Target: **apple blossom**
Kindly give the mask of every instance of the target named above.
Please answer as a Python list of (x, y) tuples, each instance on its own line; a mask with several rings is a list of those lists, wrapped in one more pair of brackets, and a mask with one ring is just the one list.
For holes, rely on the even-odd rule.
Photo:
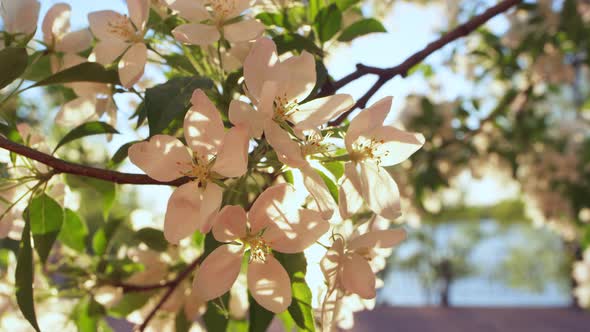
[(170, 243), (177, 243), (198, 229), (205, 234), (211, 227), (212, 217), (220, 207), (223, 189), (215, 182), (223, 178), (238, 177), (246, 173), (248, 153), (248, 138), (246, 128), (239, 126), (234, 127), (225, 132), (219, 112), (202, 90), (196, 89), (191, 99), (192, 107), (186, 114), (184, 121), (184, 134), (188, 147), (175, 137), (167, 135), (155, 135), (147, 141), (134, 144), (129, 150), (130, 160), (152, 178), (159, 181), (171, 181), (186, 176), (192, 180), (175, 190), (169, 200), (165, 218), (164, 233)]
[(129, 17), (110, 10), (106, 10), (93, 12), (88, 15), (91, 30), (95, 37), (99, 39), (94, 49), (96, 57), (96, 61), (104, 65), (110, 64), (120, 57), (118, 67), (120, 80), (122, 85), (127, 88), (131, 87), (134, 84), (143, 76), (145, 65), (147, 61), (147, 48), (143, 39), (149, 14), (150, 5), (149, 0), (128, 0), (127, 3), (129, 13)]
[(283, 312), (291, 304), (291, 284), (289, 276), (277, 259), (272, 255), (272, 251), (287, 253), (299, 253), (312, 244), (329, 229), (329, 224), (323, 219), (318, 211), (298, 208), (293, 188), (287, 184), (279, 184), (266, 189), (256, 200), (247, 214), (243, 207), (227, 205), (219, 213), (213, 226), (212, 233), (216, 240), (224, 243), (208, 255), (195, 276), (193, 293), (197, 298), (207, 301), (220, 296), (229, 291), (239, 274), (244, 256), (249, 249), (249, 263), (247, 275), (248, 288), (254, 299), (262, 306), (275, 313)]
[[(58, 3), (51, 7), (48, 11), (42, 23), (43, 39), (49, 51), (61, 52), (67, 54), (75, 54), (83, 51), (87, 49), (91, 46), (92, 36), (88, 28), (75, 31), (70, 31), (70, 20), (71, 8), (69, 4), (63, 3)], [(52, 54), (50, 59), (53, 72), (57, 72), (60, 67), (59, 64), (60, 59), (56, 54)]]
[(345, 218), (358, 208), (362, 201), (366, 202), (370, 209), (381, 216), (393, 220), (400, 216), (399, 190), (395, 182), (383, 166), (392, 166), (405, 160), (422, 146), (425, 140), (422, 134), (406, 132), (392, 126), (382, 125), (390, 110), (392, 97), (385, 97), (361, 112), (351, 121), (345, 139), (345, 144), (350, 160), (345, 166), (345, 172), (340, 189), (340, 213)]
[(37, 23), (40, 6), (40, 2), (36, 0), (0, 0), (0, 15), (3, 20), (3, 26), (6, 32), (16, 35), (21, 34), (28, 36), (34, 34), (37, 28)]
[(221, 39), (229, 41), (231, 43), (244, 42), (256, 39), (264, 32), (265, 26), (256, 20), (241, 16), (246, 11), (250, 8), (250, 0), (165, 0), (170, 8), (183, 18), (192, 23), (183, 24), (175, 28), (172, 33), (176, 39), (184, 43), (202, 46), (206, 46), (215, 42)]

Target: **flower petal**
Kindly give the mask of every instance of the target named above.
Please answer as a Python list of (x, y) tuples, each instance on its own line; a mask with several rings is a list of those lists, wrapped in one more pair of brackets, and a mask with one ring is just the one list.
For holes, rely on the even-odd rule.
[(255, 261), (249, 264), (247, 275), (249, 291), (258, 304), (270, 311), (276, 313), (280, 313), (286, 310), (291, 303), (292, 299), (291, 286), (290, 278), (285, 270), (279, 262), (274, 257), (269, 255), (264, 263)]
[(171, 244), (178, 244), (180, 240), (194, 233), (199, 227), (200, 219), (199, 217), (203, 199), (203, 189), (199, 188), (197, 183), (191, 181), (175, 189), (168, 202), (165, 218), (164, 227), (164, 236)]
[(342, 271), (341, 276), (342, 286), (349, 292), (356, 294), (365, 299), (373, 299), (376, 295), (375, 287), (376, 285), (376, 278), (368, 262), (362, 257), (355, 253), (344, 255), (342, 263)]
[(212, 232), (215, 239), (220, 242), (230, 242), (246, 236), (247, 220), (246, 211), (241, 206), (231, 205), (225, 205), (217, 215), (212, 228)]
[(56, 44), (55, 49), (60, 52), (71, 53), (79, 53), (91, 47), (92, 41), (92, 35), (88, 29), (83, 29), (65, 34), (61, 40)]
[(71, 8), (69, 4), (63, 3), (57, 3), (50, 8), (47, 12), (42, 23), (43, 40), (49, 47), (53, 46), (55, 41), (60, 38), (68, 32), (70, 28), (70, 20)]
[(390, 166), (401, 163), (410, 157), (414, 153), (423, 146), (425, 139), (423, 135), (418, 133), (407, 132), (391, 126), (381, 126), (366, 134), (373, 138), (384, 143), (378, 144), (373, 154), (379, 157), (380, 165), (385, 166)]
[(350, 250), (356, 250), (362, 248), (389, 248), (393, 247), (397, 245), (406, 239), (407, 235), (406, 231), (402, 228), (395, 229), (381, 230), (374, 231), (370, 231), (357, 237), (348, 241), (347, 248)]
[(95, 46), (93, 51), (95, 55), (97, 62), (103, 65), (107, 65), (112, 63), (124, 53), (128, 49), (130, 45), (126, 42), (118, 39), (105, 39), (97, 42)]
[(202, 196), (202, 200), (198, 223), (200, 232), (203, 233), (208, 233), (210, 230), (215, 220), (216, 213), (218, 212), (222, 202), (223, 189), (214, 183), (209, 183), (205, 189)]
[(251, 207), (248, 216), (249, 225), (252, 233), (256, 233), (268, 226), (275, 223), (275, 220), (284, 219), (294, 219), (298, 217), (298, 210), (302, 203), (301, 199), (298, 198), (292, 186), (285, 183), (281, 183), (270, 187), (260, 194)]
[(280, 63), (277, 67), (279, 71), (286, 74), (286, 77), (279, 77), (286, 81), (286, 85), (284, 93), (287, 100), (291, 101), (295, 101), (299, 103), (306, 99), (312, 91), (316, 83), (316, 67), (314, 57), (306, 51), (304, 51), (298, 56), (293, 56)]
[(246, 173), (248, 164), (248, 154), (249, 140), (247, 126), (237, 126), (232, 128), (226, 133), (222, 144), (217, 155), (215, 162), (211, 170), (226, 177), (238, 177)]
[(77, 126), (92, 119), (96, 119), (98, 118), (96, 110), (96, 98), (92, 97), (79, 97), (64, 104), (56, 116), (55, 120), (57, 124), (70, 127)]
[(356, 171), (359, 176), (360, 184), (361, 194), (368, 206), (376, 213), (385, 218), (393, 220), (397, 218), (401, 215), (400, 198), (399, 190), (396, 183), (385, 169), (371, 162), (365, 161), (356, 164)]
[(355, 213), (359, 211), (363, 204), (364, 200), (360, 193), (361, 189), (360, 181), (358, 175), (355, 171), (355, 167), (353, 163), (347, 163), (344, 165), (345, 171), (339, 189), (339, 203), (338, 201), (340, 215), (344, 219), (350, 218)]
[(209, 18), (210, 16), (203, 4), (198, 1), (190, 0), (164, 0), (169, 8), (178, 13), (178, 15), (185, 19), (189, 21), (196, 22), (200, 22)]
[(215, 106), (201, 89), (197, 89), (193, 93), (191, 100), (192, 106), (190, 110), (186, 113), (184, 120), (184, 133), (186, 141), (191, 150), (197, 153), (198, 157), (210, 157), (216, 155), (225, 135), (223, 122), (219, 113)]
[(349, 151), (353, 142), (362, 134), (382, 125), (391, 108), (392, 101), (392, 97), (388, 96), (381, 99), (369, 107), (363, 110), (351, 120), (345, 139), (345, 143)]
[(235, 23), (223, 26), (224, 34), (225, 39), (232, 43), (249, 41), (257, 38), (262, 35), (265, 29), (265, 25), (256, 20), (252, 19), (247, 19)]
[(141, 43), (136, 43), (127, 50), (121, 59), (118, 65), (119, 77), (122, 85), (127, 88), (132, 86), (143, 76), (145, 67), (147, 60), (147, 48), (145, 44)]
[(269, 225), (262, 236), (272, 249), (284, 253), (296, 253), (301, 252), (314, 243), (329, 230), (330, 226), (329, 222), (324, 219), (320, 212), (307, 209), (300, 209), (297, 217), (289, 218), (275, 218), (274, 223)]
[(330, 287), (334, 286), (336, 281), (338, 277), (339, 269), (341, 266), (341, 260), (344, 254), (344, 244), (343, 239), (339, 237), (334, 240), (332, 245), (320, 262), (320, 267), (329, 286)]
[(254, 98), (258, 100), (262, 92), (263, 83), (272, 78), (272, 69), (278, 61), (276, 46), (272, 40), (267, 38), (261, 38), (256, 41), (249, 53), (244, 62), (244, 78), (247, 89)]
[(192, 294), (204, 301), (208, 301), (221, 296), (230, 290), (231, 287), (236, 280), (239, 274), (243, 257), (243, 246), (226, 244), (217, 248), (207, 256), (196, 273), (193, 283), (193, 287)]
[(284, 130), (277, 124), (274, 121), (270, 120), (265, 122), (264, 130), (265, 136), (269, 144), (272, 146), (276, 153), (278, 158), (282, 163), (291, 167), (298, 168), (302, 167), (308, 163), (306, 161), (303, 157), (299, 144), (290, 137), (288, 132)]
[(182, 142), (174, 137), (166, 135), (155, 135), (147, 141), (134, 144), (129, 148), (129, 157), (132, 163), (144, 171), (147, 175), (156, 180), (165, 182), (174, 180), (181, 177), (192, 168), (192, 159), (186, 147)]
[(232, 100), (229, 107), (229, 118), (230, 122), (234, 125), (246, 125), (248, 129), (248, 133), (249, 137), (256, 138), (260, 138), (262, 134), (263, 128), (264, 120), (260, 113), (252, 108), (250, 105), (242, 101), (236, 100)]
[(150, 0), (127, 0), (127, 4), (130, 18), (134, 25), (140, 31), (144, 31), (149, 16), (150, 4)]
[(196, 23), (189, 24), (184, 24), (177, 27), (172, 31), (172, 33), (176, 40), (185, 43), (195, 45), (203, 46), (207, 46), (215, 42), (220, 39), (220, 34), (216, 27), (211, 25)]
[(337, 94), (335, 95), (316, 99), (299, 106), (296, 112), (295, 112), (290, 116), (290, 120), (295, 124), (295, 131), (300, 131), (312, 129), (316, 129), (351, 108), (354, 104), (354, 100), (350, 95), (344, 94)]
[(336, 203), (324, 181), (322, 178), (311, 166), (308, 165), (301, 168), (304, 184), (306, 188), (315, 201), (319, 209), (322, 213), (322, 217), (327, 220), (330, 219), (334, 211), (337, 207)]
[(122, 22), (128, 19), (125, 16), (121, 14), (111, 10), (104, 10), (100, 11), (92, 12), (88, 14), (88, 19), (90, 28), (94, 36), (100, 40), (106, 40), (117, 39), (122, 41), (126, 41), (122, 36), (114, 32), (111, 26), (111, 22)]

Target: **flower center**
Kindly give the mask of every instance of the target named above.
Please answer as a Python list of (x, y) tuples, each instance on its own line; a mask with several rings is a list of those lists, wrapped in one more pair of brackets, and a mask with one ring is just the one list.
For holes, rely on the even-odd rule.
[(188, 177), (193, 181), (196, 181), (200, 187), (204, 187), (209, 180), (210, 176), (210, 166), (209, 161), (202, 157), (200, 157), (194, 152), (194, 159), (190, 166), (190, 170), (182, 174)]
[(327, 154), (330, 150), (333, 144), (325, 143), (325, 139), (330, 137), (332, 133), (330, 132), (324, 137), (321, 136), (321, 134), (314, 134), (306, 137), (305, 142), (302, 144), (301, 149), (303, 155), (306, 156), (318, 154)]
[(360, 161), (368, 159), (372, 160), (379, 164), (381, 163), (381, 159), (389, 155), (389, 151), (382, 151), (380, 148), (384, 141), (383, 139), (370, 138), (370, 139), (361, 137), (357, 141), (353, 146), (352, 151), (349, 155), (352, 161)]
[(286, 120), (288, 116), (295, 112), (299, 111), (297, 100), (292, 101), (292, 102), (287, 99), (286, 96), (277, 96), (273, 102), (274, 114), (274, 120), (278, 122), (282, 122)]
[(229, 15), (234, 14), (237, 7), (236, 0), (210, 0), (211, 11), (212, 11), (216, 21), (223, 23), (226, 19), (230, 19)]
[(142, 40), (142, 37), (138, 35), (138, 32), (127, 15), (119, 15), (118, 17), (114, 18), (108, 22), (108, 31), (111, 33), (116, 35), (129, 42), (138, 42)]
[(253, 237), (245, 239), (244, 242), (250, 246), (250, 254), (249, 263), (254, 262), (265, 263), (267, 256), (271, 254), (271, 250), (265, 240), (261, 236), (257, 235)]

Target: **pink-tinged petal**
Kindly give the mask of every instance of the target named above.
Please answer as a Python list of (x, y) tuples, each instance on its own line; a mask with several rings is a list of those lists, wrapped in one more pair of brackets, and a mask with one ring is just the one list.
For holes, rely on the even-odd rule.
[(130, 18), (138, 31), (144, 31), (149, 16), (150, 4), (150, 0), (127, 0), (127, 4)]
[(397, 245), (406, 239), (407, 235), (406, 231), (402, 228), (395, 229), (373, 231), (370, 231), (357, 237), (353, 239), (349, 240), (347, 247), (350, 250), (355, 250), (365, 248), (389, 248), (393, 247)]
[(303, 175), (304, 184), (306, 188), (315, 201), (322, 214), (322, 217), (327, 220), (330, 219), (334, 211), (337, 207), (337, 205), (322, 177), (311, 167), (308, 164), (300, 169)]
[(289, 133), (281, 128), (278, 124), (273, 121), (266, 121), (264, 129), (265, 137), (270, 145), (272, 146), (276, 153), (278, 158), (282, 163), (291, 167), (298, 168), (305, 166), (307, 163), (302, 154), (300, 145), (290, 137)]
[(296, 253), (301, 252), (314, 243), (329, 230), (330, 225), (322, 216), (320, 212), (307, 209), (300, 209), (297, 217), (290, 218), (286, 216), (274, 219), (274, 223), (270, 225), (264, 233), (263, 237), (268, 244), (273, 250), (284, 253)]
[(316, 83), (316, 67), (314, 57), (308, 52), (304, 51), (301, 55), (290, 57), (278, 65), (280, 71), (286, 73), (287, 77), (277, 77), (286, 80), (285, 92), (283, 91), (287, 100), (299, 103), (306, 99), (312, 91)]
[(232, 100), (229, 107), (229, 118), (230, 122), (234, 125), (246, 125), (248, 129), (248, 133), (249, 137), (255, 138), (259, 139), (261, 137), (263, 130), (264, 119), (259, 112), (254, 110), (250, 105), (242, 101), (236, 100)]
[(56, 44), (55, 49), (60, 52), (71, 53), (78, 53), (90, 48), (92, 41), (92, 35), (88, 29), (83, 29), (77, 31), (66, 33), (60, 41)]
[(129, 157), (132, 163), (144, 171), (147, 175), (156, 180), (165, 182), (174, 180), (183, 176), (192, 169), (192, 159), (187, 149), (180, 140), (174, 137), (166, 135), (155, 135), (147, 141), (134, 144), (129, 148)]
[(291, 303), (292, 299), (291, 286), (290, 278), (285, 270), (282, 266), (274, 257), (269, 255), (264, 263), (255, 261), (249, 264), (247, 275), (248, 288), (252, 296), (258, 304), (270, 311), (276, 313), (280, 313), (286, 310)]
[(376, 285), (376, 278), (368, 262), (362, 257), (355, 253), (344, 255), (342, 263), (341, 281), (344, 288), (349, 292), (356, 294), (365, 299), (373, 299), (376, 295), (375, 287)]
[(126, 51), (119, 62), (118, 67), (119, 76), (121, 83), (124, 87), (129, 88), (132, 86), (143, 76), (145, 67), (147, 60), (147, 48), (145, 44), (141, 43), (136, 43)]
[(70, 20), (71, 8), (69, 4), (63, 3), (57, 3), (50, 8), (47, 12), (44, 18), (42, 25), (43, 39), (47, 46), (51, 47), (55, 41), (68, 32), (70, 28)]
[(189, 147), (197, 154), (199, 158), (204, 157), (208, 158), (217, 154), (225, 136), (224, 126), (219, 113), (215, 106), (201, 89), (197, 89), (193, 93), (191, 100), (192, 106), (190, 110), (186, 113), (184, 121), (184, 136)]
[(265, 81), (262, 86), (262, 90), (258, 100), (256, 100), (258, 109), (261, 115), (264, 119), (271, 120), (274, 116), (274, 106), (275, 100), (278, 95), (279, 91), (279, 83), (275, 81)]
[(347, 133), (345, 137), (345, 142), (347, 149), (351, 149), (352, 144), (361, 134), (372, 131), (374, 128), (382, 126), (383, 122), (390, 111), (392, 103), (392, 97), (385, 97), (363, 110), (351, 120)]
[(269, 80), (272, 76), (272, 72), (271, 68), (275, 66), (278, 61), (276, 46), (272, 40), (267, 38), (261, 38), (255, 42), (255, 43), (250, 51), (244, 62), (244, 77), (246, 86), (249, 92), (255, 99), (259, 99), (262, 92), (263, 83)]
[(246, 211), (241, 206), (229, 205), (225, 205), (217, 215), (212, 228), (212, 232), (215, 239), (220, 242), (230, 242), (242, 238), (246, 236), (247, 220)]
[[(76, 54), (71, 54), (67, 53), (69, 54), (64, 54), (62, 58), (62, 65), (61, 70), (67, 69), (80, 64), (88, 61), (87, 59)], [(76, 85), (71, 85), (72, 89)], [(83, 84), (88, 84), (86, 83), (80, 83)]]
[(222, 144), (217, 155), (215, 162), (211, 170), (225, 177), (239, 177), (246, 173), (248, 164), (248, 154), (249, 140), (247, 126), (237, 126), (232, 128), (226, 133)]
[(360, 180), (357, 173), (356, 174), (354, 163), (347, 163), (344, 165), (345, 171), (339, 189), (339, 210), (341, 217), (345, 219), (349, 218), (354, 214), (359, 211), (363, 204), (364, 200), (360, 193), (361, 189)]
[(265, 25), (256, 20), (250, 19), (246, 19), (223, 27), (225, 39), (232, 43), (249, 41), (257, 38), (261, 36), (265, 29)]
[(184, 24), (177, 27), (172, 31), (172, 33), (176, 40), (185, 43), (195, 45), (203, 46), (207, 46), (215, 42), (220, 39), (220, 34), (216, 27), (211, 25), (195, 23), (189, 24)]
[(373, 138), (377, 141), (382, 141), (383, 143), (377, 145), (373, 154), (379, 158), (380, 165), (385, 166), (389, 166), (398, 164), (406, 160), (414, 153), (423, 146), (425, 139), (423, 135), (418, 133), (408, 132), (399, 129), (392, 126), (382, 126), (384, 127), (379, 127), (367, 134), (369, 139)]
[(209, 13), (201, 2), (193, 0), (165, 0), (167, 6), (175, 12), (180, 16), (185, 19), (192, 22), (200, 22), (210, 18)]
[(299, 106), (297, 111), (290, 116), (290, 120), (295, 124), (295, 130), (300, 131), (312, 129), (316, 129), (321, 126), (327, 123), (349, 109), (354, 105), (354, 100), (350, 95), (344, 94), (339, 94), (331, 96), (316, 99)]
[(28, 35), (32, 34), (36, 31), (40, 5), (39, 1), (31, 0), (20, 0), (16, 1), (12, 0), (3, 0), (0, 4), (1, 6), (0, 11), (3, 21), (3, 30), (12, 34), (19, 33)]
[(233, 18), (238, 16), (245, 11), (250, 8), (253, 1), (251, 0), (236, 0), (232, 2), (233, 6), (233, 10), (229, 11), (228, 12), (226, 16), (228, 18)]
[(78, 96), (83, 96), (94, 97), (98, 95), (101, 96), (106, 96), (111, 95), (111, 87), (107, 84), (102, 83), (84, 82), (77, 82), (70, 84), (70, 86)]
[(398, 218), (401, 214), (400, 197), (398, 186), (387, 171), (383, 168), (371, 162), (365, 161), (356, 164), (356, 171), (359, 177), (360, 183), (361, 194), (368, 206), (376, 213), (385, 218), (393, 220)]
[(196, 182), (191, 181), (175, 189), (168, 201), (164, 225), (164, 236), (171, 244), (178, 244), (180, 240), (193, 234), (199, 227), (200, 220), (199, 215), (202, 207), (203, 195), (203, 191)]
[(57, 124), (70, 127), (77, 126), (83, 123), (91, 120), (95, 120), (98, 118), (96, 110), (96, 98), (92, 97), (79, 97), (64, 104), (56, 116), (55, 120)]
[(200, 232), (205, 234), (209, 232), (211, 228), (215, 221), (216, 215), (222, 203), (223, 189), (214, 183), (208, 183), (207, 186), (203, 192), (202, 199), (201, 208), (198, 221), (199, 227)]
[(230, 290), (239, 274), (243, 257), (243, 246), (239, 245), (226, 244), (217, 248), (207, 256), (196, 273), (193, 283), (193, 287), (192, 294), (203, 301), (208, 301), (221, 296)]
[(106, 39), (98, 41), (93, 50), (96, 58), (96, 62), (97, 62), (103, 65), (108, 65), (114, 62), (118, 58), (129, 48), (130, 44), (124, 41), (117, 39)]
[(117, 39), (123, 41), (127, 39), (114, 31), (111, 26), (113, 22), (124, 22), (128, 19), (123, 15), (111, 10), (104, 10), (89, 13), (88, 18), (90, 29), (95, 37), (100, 40), (104, 40)]
[(344, 244), (343, 239), (339, 237), (334, 240), (332, 245), (320, 262), (320, 267), (324, 276), (330, 287), (334, 286), (337, 280), (337, 279), (341, 265), (341, 261), (344, 254)]
[(298, 216), (298, 210), (302, 203), (295, 193), (294, 188), (290, 185), (284, 183), (270, 186), (262, 193), (258, 197), (250, 208), (248, 216), (250, 228), (252, 233), (256, 233), (272, 224), (277, 220), (286, 219), (296, 219)]

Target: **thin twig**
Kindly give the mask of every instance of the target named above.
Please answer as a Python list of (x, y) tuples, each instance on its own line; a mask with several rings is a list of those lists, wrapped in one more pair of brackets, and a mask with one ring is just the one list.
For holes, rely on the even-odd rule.
[(506, 11), (512, 7), (522, 2), (522, 0), (505, 0), (488, 9), (480, 15), (475, 16), (465, 23), (458, 26), (453, 30), (430, 43), (423, 49), (417, 52), (412, 55), (399, 65), (388, 68), (380, 68), (357, 64), (356, 71), (336, 81), (325, 84), (319, 96), (331, 94), (349, 83), (369, 74), (377, 75), (378, 79), (373, 85), (356, 103), (352, 108), (330, 123), (331, 126), (336, 126), (343, 122), (350, 113), (357, 108), (364, 108), (371, 97), (387, 82), (397, 76), (406, 77), (411, 68), (420, 63), (431, 54), (458, 39), (471, 33), (497, 15)]

